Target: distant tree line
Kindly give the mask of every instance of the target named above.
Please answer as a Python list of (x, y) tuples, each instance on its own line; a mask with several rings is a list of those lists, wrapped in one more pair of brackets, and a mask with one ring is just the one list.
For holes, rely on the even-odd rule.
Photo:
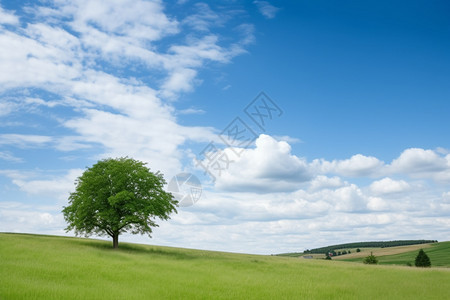
[(381, 248), (401, 246), (406, 246), (410, 245), (423, 244), (434, 243), (439, 242), (436, 240), (399, 240), (395, 241), (384, 241), (362, 242), (350, 243), (334, 245), (319, 248), (311, 249), (304, 251), (304, 254), (324, 254), (331, 253), (335, 252), (335, 249), (354, 248)]
[(332, 250), (324, 254), (327, 256), (333, 256), (331, 257), (337, 256), (349, 254), (351, 254), (351, 250), (346, 251), (348, 250), (338, 251)]

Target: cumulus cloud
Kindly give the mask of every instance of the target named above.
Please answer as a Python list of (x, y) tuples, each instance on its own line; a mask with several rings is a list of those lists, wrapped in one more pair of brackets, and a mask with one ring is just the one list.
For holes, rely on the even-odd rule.
[[(262, 134), (256, 139), (255, 148), (243, 149), (238, 150), (230, 148), (224, 149), (232, 162), (229, 166), (216, 180), (215, 186), (224, 191), (250, 191), (263, 193), (279, 191), (291, 191), (299, 188), (302, 182), (312, 179), (307, 161), (291, 154), (291, 146), (286, 142), (276, 140), (270, 136)], [(240, 152), (240, 156), (235, 154)]]
[(397, 181), (392, 179), (388, 177), (386, 177), (380, 180), (376, 181), (374, 181), (370, 186), (370, 188), (372, 192), (379, 195), (384, 194), (398, 193), (406, 191), (410, 189), (410, 185), (405, 181), (403, 180), (399, 180)]
[(359, 178), (369, 177), (373, 178), (382, 177), (388, 177), (394, 175), (398, 175), (415, 178), (433, 179), (437, 182), (446, 183), (450, 183), (450, 155), (442, 152), (418, 148), (411, 148), (403, 151), (397, 158), (393, 159), (391, 163), (387, 164), (376, 157), (359, 154), (354, 155), (348, 159), (328, 161), (323, 159), (315, 159), (310, 163), (312, 168), (319, 174), (335, 174), (341, 176)]
[(330, 162), (322, 159), (317, 159), (313, 161), (313, 165), (319, 170), (323, 173), (334, 173), (340, 175), (351, 177), (376, 176), (382, 168), (384, 166), (384, 162), (376, 158), (371, 156), (366, 156), (361, 154), (357, 154), (348, 159), (342, 160), (334, 160)]
[[(381, 178), (371, 183), (369, 188), (374, 195), (384, 195), (405, 192), (412, 188), (406, 180), (393, 180), (390, 176), (397, 176), (427, 179), (446, 185), (450, 180), (450, 154), (445, 156), (431, 150), (417, 149), (407, 149), (391, 163), (387, 164), (375, 157), (357, 154), (347, 159), (328, 161), (324, 159), (316, 159), (309, 161), (305, 158), (301, 158), (291, 153), (291, 148), (288, 142), (263, 134), (256, 139), (255, 148), (226, 148), (222, 150), (214, 150), (210, 156), (220, 155), (227, 158), (225, 163), (217, 173), (212, 172), (216, 178), (215, 186), (224, 191), (254, 191), (258, 190), (262, 193), (271, 192), (287, 192), (305, 187), (306, 182), (311, 190), (330, 189), (342, 187), (348, 184), (340, 177), (353, 178)], [(202, 162), (203, 166), (209, 164), (206, 160)]]
[(356, 211), (367, 211), (367, 199), (359, 187), (354, 184), (350, 184), (349, 186), (342, 187), (337, 189), (333, 191), (323, 191), (325, 197), (329, 197), (330, 200), (334, 202), (336, 211), (345, 211), (349, 212)]
[(393, 160), (390, 166), (392, 172), (401, 173), (399, 172), (410, 173), (418, 173), (435, 172), (442, 171), (449, 168), (450, 166), (447, 159), (441, 156), (433, 150), (426, 150), (418, 148), (405, 149), (397, 159)]
[[(274, 253), (285, 251), (300, 251), (306, 247), (323, 246), (333, 241), (342, 242), (342, 240), (353, 241), (362, 236), (370, 236), (375, 239), (409, 238), (413, 229), (415, 235), (426, 232), (426, 228), (418, 230), (417, 224), (432, 224), (431, 220), (418, 218), (414, 215), (421, 210), (432, 210), (431, 206), (424, 206), (422, 200), (407, 210), (393, 210), (389, 203), (381, 197), (371, 197), (356, 185), (349, 184), (339, 188), (316, 191), (302, 190), (286, 193), (259, 194), (253, 193), (219, 193), (207, 191), (207, 197), (198, 202), (187, 210), (182, 210), (177, 218), (161, 225), (155, 238), (157, 242), (176, 246), (180, 241), (192, 247), (207, 249), (223, 249), (223, 239), (234, 241), (228, 244), (227, 250), (245, 252), (248, 247), (261, 254)], [(203, 239), (208, 237), (212, 238), (205, 244)], [(391, 229), (400, 227), (396, 232)], [(440, 223), (443, 217), (438, 217)], [(444, 236), (443, 232), (438, 236)], [(283, 245), (280, 249), (277, 245)]]
[(328, 177), (324, 175), (318, 175), (311, 181), (310, 185), (310, 189), (314, 190), (329, 189), (341, 187), (346, 184), (345, 183), (341, 178), (336, 176), (332, 177)]
[(387, 201), (380, 197), (369, 197), (368, 199), (367, 208), (372, 211), (386, 211), (389, 207)]
[(442, 184), (450, 184), (450, 154), (448, 154), (444, 151), (436, 151), (428, 149), (415, 148), (411, 148), (403, 151), (399, 157), (393, 160), (391, 164), (386, 167), (386, 174), (405, 174), (413, 178), (417, 178), (432, 179), (436, 182)]

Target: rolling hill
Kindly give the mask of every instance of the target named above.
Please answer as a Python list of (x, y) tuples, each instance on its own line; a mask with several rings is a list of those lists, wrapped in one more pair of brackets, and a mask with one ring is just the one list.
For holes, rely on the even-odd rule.
[(367, 249), (362, 249), (363, 251), (359, 253), (354, 253), (347, 255), (343, 255), (333, 258), (336, 260), (340, 260), (354, 262), (362, 262), (363, 257), (367, 256), (371, 251), (377, 257), (379, 264), (402, 265), (410, 264), (414, 266), (414, 262), (419, 250), (423, 249), (430, 259), (433, 267), (450, 267), (450, 241), (448, 242), (443, 242), (430, 244), (406, 246), (389, 248)]
[(393, 266), (371, 266), (339, 261), (309, 260), (286, 257), (238, 254), (123, 243), (118, 250), (112, 250), (110, 242), (88, 239), (20, 234), (0, 233), (0, 299), (381, 299), (443, 299), (448, 298), (450, 289), (450, 269), (440, 268), (425, 269)]

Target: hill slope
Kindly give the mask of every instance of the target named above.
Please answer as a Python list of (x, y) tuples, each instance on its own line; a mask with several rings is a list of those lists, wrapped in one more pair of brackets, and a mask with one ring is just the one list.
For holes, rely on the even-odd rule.
[(112, 250), (109, 242), (85, 239), (15, 234), (0, 234), (0, 299), (216, 299), (355, 299), (376, 298), (407, 299), (415, 298), (442, 299), (449, 297), (450, 283), (450, 271), (446, 269), (424, 269), (384, 266), (369, 266), (335, 261), (313, 260), (280, 257), (236, 254), (121, 243), (121, 250)]
[[(420, 249), (424, 249), (425, 253), (429, 256), (433, 267), (450, 267), (450, 241), (448, 242), (443, 242), (431, 244), (417, 245), (398, 247), (379, 249), (373, 249), (373, 253), (378, 259), (380, 264), (405, 265), (409, 263), (413, 265), (416, 257)], [(370, 251), (367, 250), (359, 253), (353, 253), (349, 255), (343, 255), (333, 259), (356, 262), (362, 262), (363, 257), (367, 256)]]
[(323, 247), (306, 250), (302, 252), (285, 253), (277, 254), (278, 256), (297, 257), (304, 255), (319, 254), (324, 254), (329, 253), (334, 251), (345, 250), (350, 250), (354, 252), (358, 248), (376, 248), (374, 249), (383, 248), (388, 248), (395, 247), (395, 248), (414, 245), (421, 245), (425, 244), (438, 243), (434, 240), (395, 240), (393, 241), (381, 241), (361, 242), (345, 243), (343, 244), (331, 245)]
[(428, 244), (438, 242), (434, 240), (395, 240), (393, 241), (383, 241), (361, 242), (348, 243), (342, 244), (332, 245), (324, 247), (312, 249), (308, 250), (303, 253), (308, 254), (325, 254), (334, 250), (340, 249), (344, 249), (353, 248), (353, 249), (360, 248), (383, 248), (405, 246), (423, 244)]
[(338, 260), (353, 261), (357, 262), (361, 261), (362, 263), (363, 258), (367, 256), (371, 253), (377, 257), (387, 256), (406, 253), (407, 252), (412, 252), (416, 251), (417, 252), (421, 249), (426, 249), (432, 246), (432, 244), (421, 244), (417, 245), (401, 246), (396, 247), (382, 248), (362, 248), (360, 252), (353, 251), (351, 254), (349, 254), (333, 257), (334, 260)]

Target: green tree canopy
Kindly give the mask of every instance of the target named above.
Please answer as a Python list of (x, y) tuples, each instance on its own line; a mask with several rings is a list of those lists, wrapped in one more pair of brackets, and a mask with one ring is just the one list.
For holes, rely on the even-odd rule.
[(378, 262), (378, 260), (375, 255), (374, 256), (372, 252), (370, 252), (372, 253), (368, 256), (364, 258), (363, 263), (366, 264), (377, 264)]
[(424, 251), (425, 250), (421, 249), (420, 250), (415, 260), (415, 266), (418, 267), (431, 267), (431, 262), (428, 256)]
[(76, 181), (76, 189), (69, 197), (69, 205), (63, 209), (64, 218), (68, 224), (67, 231), (74, 230), (76, 235), (82, 235), (89, 236), (93, 234), (111, 236), (113, 240), (113, 247), (118, 249), (118, 238), (120, 234), (128, 231), (134, 234), (148, 234), (151, 238), (152, 227), (159, 226), (155, 223), (156, 219), (167, 220), (172, 212), (176, 212), (177, 202), (170, 193), (166, 192), (163, 188), (165, 181), (162, 174), (158, 172), (153, 173), (147, 168), (145, 163), (126, 157), (122, 158), (101, 160), (85, 171)]

